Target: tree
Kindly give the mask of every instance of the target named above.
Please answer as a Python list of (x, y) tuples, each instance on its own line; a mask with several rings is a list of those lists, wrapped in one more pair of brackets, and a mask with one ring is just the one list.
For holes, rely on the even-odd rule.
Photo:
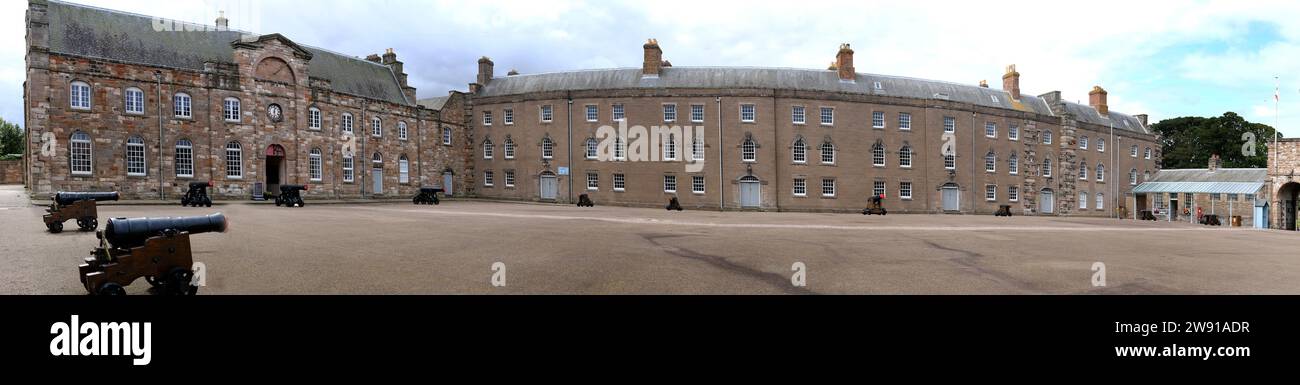
[(21, 154), (25, 153), (26, 148), (24, 135), (22, 129), (15, 124), (6, 121), (0, 117), (0, 156), (4, 156), (14, 154)]
[(1224, 168), (1266, 168), (1268, 163), (1268, 146), (1276, 131), (1273, 127), (1263, 124), (1250, 122), (1233, 112), (1226, 112), (1223, 116), (1206, 118), (1202, 117), (1182, 117), (1163, 120), (1150, 127), (1163, 136), (1161, 168), (1169, 169), (1206, 168), (1211, 155), (1219, 155)]

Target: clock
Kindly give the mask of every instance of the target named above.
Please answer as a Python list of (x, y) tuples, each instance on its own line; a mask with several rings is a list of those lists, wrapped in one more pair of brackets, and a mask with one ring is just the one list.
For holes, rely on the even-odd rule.
[(282, 108), (277, 104), (270, 104), (267, 108), (267, 114), (269, 119), (273, 122), (281, 122), (283, 118)]

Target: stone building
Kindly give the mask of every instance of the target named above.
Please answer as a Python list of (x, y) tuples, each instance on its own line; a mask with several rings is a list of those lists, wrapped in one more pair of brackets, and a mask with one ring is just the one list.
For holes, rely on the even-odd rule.
[(1267, 168), (1222, 168), (1219, 155), (1212, 155), (1206, 169), (1161, 169), (1153, 178), (1136, 187), (1136, 210), (1129, 214), (1136, 218), (1143, 210), (1151, 210), (1156, 217), (1161, 220), (1196, 222), (1200, 215), (1218, 215), (1225, 226), (1230, 225), (1230, 217), (1241, 216), (1241, 226), (1251, 227), (1256, 216), (1256, 203), (1268, 202)]
[(1275, 192), (1271, 201), (1270, 226), (1275, 229), (1296, 230), (1300, 229), (1300, 215), (1296, 214), (1300, 207), (1300, 162), (1300, 138), (1278, 139), (1275, 147), (1269, 149), (1270, 160), (1269, 165), (1270, 169), (1269, 173), (1270, 191)]
[(362, 59), (295, 43), (286, 36), (232, 31), (223, 16), (210, 25), (163, 21), (151, 17), (49, 0), (30, 0), (26, 16), (25, 124), (30, 153), (26, 154), (26, 181), (31, 194), (42, 195), (59, 190), (114, 190), (130, 198), (176, 199), (191, 181), (212, 181), (217, 198), (248, 199), (257, 189), (274, 192), (279, 184), (304, 184), (312, 197), (410, 197), (420, 185), (439, 185), (469, 176), (461, 171), (472, 168), (465, 158), (469, 135), (464, 126), (465, 95), (453, 92), (428, 104), (418, 103), (415, 88), (408, 85), (404, 65), (392, 50)]
[(686, 207), (796, 211), (860, 211), (872, 195), (884, 195), (890, 212), (933, 213), (992, 213), (1003, 204), (1025, 214), (1110, 216), (1132, 199), (1131, 188), (1158, 170), (1160, 147), (1143, 114), (1132, 116), (1109, 110), (1106, 90), (1093, 88), (1088, 106), (1063, 100), (1059, 91), (1035, 96), (1020, 92), (1020, 73), (1012, 65), (1004, 72), (1002, 89), (856, 72), (851, 46), (841, 45), (829, 70), (734, 67), (675, 67), (665, 59), (657, 40), (642, 45), (644, 60), (640, 68), (593, 70), (495, 77), (493, 61), (480, 58), (477, 79), (470, 87), (470, 126), (473, 132), (475, 180), (478, 196), (509, 199), (572, 202), (582, 193), (602, 204), (658, 206), (677, 196)]

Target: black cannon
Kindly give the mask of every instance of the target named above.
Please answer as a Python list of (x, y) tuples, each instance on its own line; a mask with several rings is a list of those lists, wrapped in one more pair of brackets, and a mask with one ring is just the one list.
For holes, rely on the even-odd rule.
[(1201, 217), (1200, 223), (1207, 226), (1221, 226), (1222, 224), (1220, 220), (1218, 215), (1212, 214), (1208, 214)]
[(277, 207), (282, 205), (286, 207), (304, 207), (305, 203), (301, 195), (301, 191), (306, 191), (308, 186), (300, 185), (280, 185), (280, 194), (276, 196), (276, 200), (275, 203)]
[(92, 231), (98, 227), (97, 216), (97, 201), (117, 201), (120, 197), (117, 192), (59, 192), (53, 195), (53, 202), (43, 217), (44, 222), (50, 232), (55, 233), (62, 232), (64, 222), (70, 219), (75, 219), (79, 228), (84, 231)]
[(996, 211), (994, 215), (998, 217), (1012, 217), (1011, 206), (1009, 205), (1000, 205), (998, 211)]
[(594, 202), (590, 198), (588, 194), (580, 194), (579, 199), (577, 203), (577, 207), (594, 207)]
[(209, 196), (207, 190), (212, 185), (211, 182), (190, 182), (188, 186), (188, 191), (183, 197), (181, 202), (183, 207), (187, 206), (198, 207), (203, 206), (208, 207), (212, 207), (212, 201)]
[(675, 211), (683, 211), (683, 207), (680, 204), (677, 197), (672, 197), (666, 209), (669, 211), (677, 210)]
[(419, 192), (412, 200), (415, 205), (426, 204), (438, 205), (441, 202), (437, 195), (439, 193), (445, 193), (445, 190), (440, 188), (425, 187), (421, 187)]
[(862, 211), (863, 215), (879, 215), (883, 216), (887, 215), (887, 211), (882, 204), (884, 197), (883, 195), (876, 195), (869, 199), (870, 205)]
[(224, 232), (227, 228), (227, 220), (221, 213), (204, 216), (168, 218), (115, 218), (108, 221), (104, 230), (96, 234), (101, 243), (79, 267), (80, 279), (85, 289), (93, 295), (125, 295), (125, 288), (142, 276), (159, 294), (176, 295), (195, 295), (199, 287), (194, 285), (193, 262), (189, 235), (213, 232)]

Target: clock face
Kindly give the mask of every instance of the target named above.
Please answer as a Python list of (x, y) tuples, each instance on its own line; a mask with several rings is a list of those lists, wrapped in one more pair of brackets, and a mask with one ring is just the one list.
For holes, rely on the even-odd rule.
[(279, 122), (283, 119), (281, 107), (277, 104), (270, 104), (267, 109), (267, 113), (270, 120), (274, 122)]

